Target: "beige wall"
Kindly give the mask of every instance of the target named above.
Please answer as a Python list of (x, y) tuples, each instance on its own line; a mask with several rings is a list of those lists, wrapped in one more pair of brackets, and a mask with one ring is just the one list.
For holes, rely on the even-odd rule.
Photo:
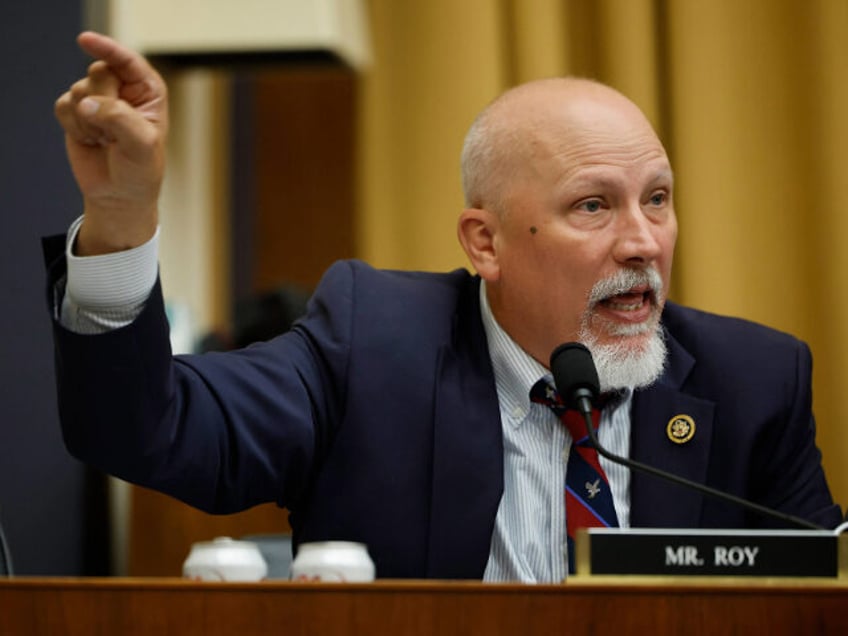
[(171, 119), (166, 176), (161, 199), (161, 250), (160, 263), (163, 291), (168, 302), (187, 309), (191, 329), (196, 336), (228, 321), (230, 311), (229, 196), (229, 80), (226, 73), (194, 69), (164, 70), (171, 101)]

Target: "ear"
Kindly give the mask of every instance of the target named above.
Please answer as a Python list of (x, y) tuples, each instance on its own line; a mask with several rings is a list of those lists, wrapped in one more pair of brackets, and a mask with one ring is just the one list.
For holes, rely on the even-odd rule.
[(459, 240), (474, 269), (482, 278), (488, 282), (496, 281), (499, 277), (500, 271), (497, 255), (496, 238), (498, 227), (498, 218), (496, 214), (485, 209), (473, 208), (464, 209), (459, 218), (457, 231)]

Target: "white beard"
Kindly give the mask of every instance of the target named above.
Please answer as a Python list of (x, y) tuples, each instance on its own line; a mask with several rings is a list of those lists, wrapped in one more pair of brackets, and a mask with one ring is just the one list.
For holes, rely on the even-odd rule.
[(599, 344), (592, 334), (581, 334), (580, 341), (591, 351), (598, 374), (601, 392), (605, 392), (630, 387), (634, 389), (646, 387), (654, 383), (664, 371), (667, 349), (662, 330), (658, 325), (642, 348), (634, 348), (623, 343)]
[[(577, 338), (591, 351), (598, 374), (601, 393), (629, 387), (636, 389), (649, 386), (659, 378), (664, 369), (667, 353), (667, 349), (662, 329), (659, 321), (663, 295), (662, 281), (655, 269), (641, 270), (624, 270), (610, 278), (598, 282), (590, 294), (590, 301)], [(656, 314), (647, 322), (634, 325), (619, 325), (611, 324), (597, 325), (614, 337), (620, 337), (621, 341), (602, 345), (590, 327), (591, 323), (599, 320), (593, 314), (594, 306), (604, 298), (624, 291), (643, 282), (650, 284), (656, 301)], [(631, 340), (641, 335), (648, 340), (636, 346)]]

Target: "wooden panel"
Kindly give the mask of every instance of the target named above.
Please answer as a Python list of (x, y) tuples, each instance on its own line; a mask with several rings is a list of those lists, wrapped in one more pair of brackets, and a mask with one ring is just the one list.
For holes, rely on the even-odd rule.
[(201, 584), (185, 581), (13, 579), (0, 581), (0, 633), (68, 635), (115, 634), (130, 636), (145, 634), (221, 635), (274, 634), (412, 634), (449, 636), (469, 634), (543, 636), (554, 634), (678, 635), (767, 634), (771, 636), (848, 633), (848, 587), (844, 584), (809, 581), (727, 581), (716, 583), (694, 583), (684, 580), (653, 583), (566, 584), (561, 586), (491, 585), (477, 583), (403, 582), (381, 581), (371, 584), (303, 584), (280, 582), (249, 584)]
[(256, 208), (254, 242), (254, 292), (272, 289), (283, 283), (293, 283), (312, 288), (326, 268), (335, 260), (352, 256), (354, 252), (353, 222), (354, 206), (354, 76), (342, 69), (316, 68), (310, 69), (262, 72), (256, 76), (255, 111), (255, 130)]
[(207, 540), (220, 536), (240, 537), (250, 534), (273, 534), (289, 532), (288, 513), (273, 504), (261, 505), (241, 513), (230, 515), (211, 515), (195, 509), (177, 500), (147, 489), (133, 487), (132, 518), (129, 541), (128, 572), (130, 576), (181, 576), (183, 562), (187, 556), (192, 543)]

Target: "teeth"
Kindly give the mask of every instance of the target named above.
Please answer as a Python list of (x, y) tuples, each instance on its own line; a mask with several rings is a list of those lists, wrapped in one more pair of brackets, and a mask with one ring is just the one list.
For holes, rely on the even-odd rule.
[(627, 304), (623, 303), (618, 303), (613, 301), (609, 301), (608, 306), (613, 309), (623, 311), (632, 311), (641, 308), (643, 304), (642, 302), (632, 303)]

